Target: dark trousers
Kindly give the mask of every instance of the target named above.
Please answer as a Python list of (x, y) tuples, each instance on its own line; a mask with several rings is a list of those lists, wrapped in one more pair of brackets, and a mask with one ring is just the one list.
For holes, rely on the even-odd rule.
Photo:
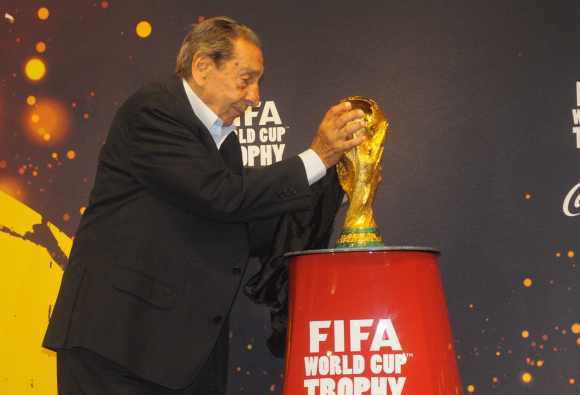
[(178, 394), (189, 395), (225, 395), (227, 384), (229, 339), (229, 331), (227, 320), (207, 361), (200, 373), (190, 385), (180, 390), (172, 390), (141, 378), (125, 368), (93, 352), (83, 348), (62, 349), (57, 352), (57, 378), (59, 395), (174, 395)]

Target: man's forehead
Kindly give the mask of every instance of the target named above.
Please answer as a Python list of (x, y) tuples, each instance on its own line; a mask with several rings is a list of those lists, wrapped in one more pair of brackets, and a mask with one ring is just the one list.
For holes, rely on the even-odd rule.
[(234, 54), (240, 52), (246, 52), (253, 51), (251, 52), (258, 51), (261, 57), (261, 49), (253, 43), (243, 38), (237, 38), (234, 44)]
[(242, 39), (238, 39), (235, 46), (234, 53), (232, 59), (236, 64), (239, 68), (250, 71), (263, 72), (263, 58), (262, 53), (260, 48), (251, 43), (246, 40)]

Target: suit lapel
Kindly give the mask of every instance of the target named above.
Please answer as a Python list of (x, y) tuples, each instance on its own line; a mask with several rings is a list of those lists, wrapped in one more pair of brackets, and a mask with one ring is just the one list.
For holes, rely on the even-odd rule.
[[(221, 146), (219, 151), (226, 165), (231, 169), (234, 174), (239, 175), (242, 173), (243, 167), (243, 162), (241, 148), (236, 133), (230, 133)], [(195, 114), (192, 108), (184, 88), (181, 78), (174, 76), (167, 80), (168, 90), (183, 102), (190, 111), (199, 126), (204, 132), (208, 141), (208, 145), (213, 148), (207, 148), (211, 151), (217, 148), (210, 133), (207, 129)]]
[(233, 132), (229, 134), (220, 147), (219, 151), (223, 159), (227, 166), (231, 169), (234, 174), (239, 175), (243, 172), (243, 161), (242, 157), (241, 148), (236, 134), (237, 133)]

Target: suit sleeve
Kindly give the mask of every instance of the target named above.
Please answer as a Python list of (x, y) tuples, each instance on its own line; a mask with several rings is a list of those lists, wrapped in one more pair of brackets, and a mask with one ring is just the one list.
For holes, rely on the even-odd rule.
[[(267, 343), (271, 351), (274, 355), (282, 357), (284, 353), (288, 310), (288, 288), (289, 272), (288, 259), (283, 255), (289, 252), (328, 248), (328, 244), (332, 233), (335, 215), (341, 204), (344, 193), (339, 183), (335, 167), (327, 172), (326, 176), (311, 186), (312, 193), (308, 210), (290, 213), (267, 221), (260, 221), (250, 225), (250, 236), (255, 253), (259, 254), (261, 262), (261, 270), (251, 278), (244, 287), (244, 293), (256, 302), (265, 304), (271, 307), (271, 322), (273, 333)], [(266, 237), (269, 232), (270, 238)]]
[(160, 198), (185, 211), (218, 221), (231, 223), (270, 217), (307, 208), (310, 200), (310, 191), (303, 163), (298, 156), (261, 169), (244, 169), (241, 175), (234, 174), (225, 164), (213, 142), (209, 143), (200, 133), (208, 133), (197, 125), (191, 113), (180, 100), (166, 94), (157, 94), (144, 101), (134, 116), (130, 137), (131, 143), (131, 154), (128, 161), (130, 174), (145, 188)]

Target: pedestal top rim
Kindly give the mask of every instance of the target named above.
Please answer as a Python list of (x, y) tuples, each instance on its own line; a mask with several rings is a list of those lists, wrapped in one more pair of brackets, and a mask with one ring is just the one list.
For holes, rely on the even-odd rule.
[(337, 253), (360, 252), (372, 252), (395, 251), (429, 252), (440, 256), (441, 252), (439, 249), (431, 247), (407, 246), (388, 246), (386, 247), (367, 247), (328, 249), (309, 250), (290, 252), (284, 254), (283, 257), (290, 257), (302, 255), (308, 255), (330, 253)]

